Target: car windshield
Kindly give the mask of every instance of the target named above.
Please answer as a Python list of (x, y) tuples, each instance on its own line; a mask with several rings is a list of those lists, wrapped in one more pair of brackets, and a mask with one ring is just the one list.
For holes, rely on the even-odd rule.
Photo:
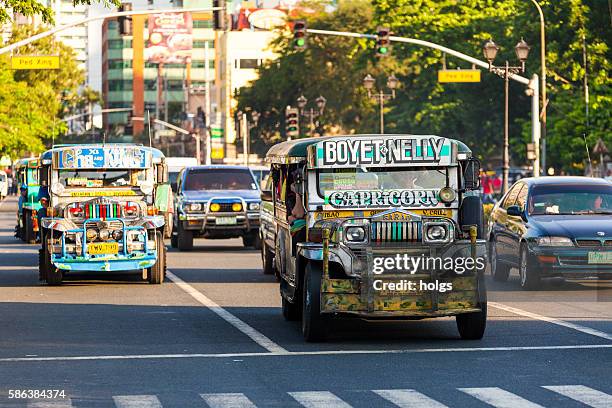
[(529, 198), (528, 205), (528, 213), (531, 215), (553, 215), (576, 214), (612, 214), (612, 185), (608, 186), (604, 185), (557, 185), (555, 186), (543, 186), (535, 187)]
[(340, 169), (320, 171), (318, 177), (320, 193), (324, 196), (330, 192), (334, 191), (355, 190), (399, 190), (422, 189), (440, 189), (446, 185), (446, 173), (445, 169), (435, 168), (411, 168), (409, 169), (405, 168), (370, 168)]
[(257, 190), (257, 185), (250, 171), (246, 169), (192, 169), (187, 172), (186, 179), (182, 190)]
[(134, 169), (118, 169), (108, 170), (59, 170), (59, 182), (68, 188), (92, 188), (109, 187), (138, 186), (140, 181), (144, 181), (146, 177), (146, 170)]

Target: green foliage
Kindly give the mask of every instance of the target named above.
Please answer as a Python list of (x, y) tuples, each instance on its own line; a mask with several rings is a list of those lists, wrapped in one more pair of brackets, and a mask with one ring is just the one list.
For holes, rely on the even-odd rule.
[[(488, 165), (499, 165), (503, 135), (504, 84), (500, 78), (483, 70), (481, 84), (438, 84), (437, 75), (444, 59), (441, 52), (413, 45), (394, 43), (391, 56), (376, 60), (374, 41), (309, 35), (307, 51), (295, 53), (289, 45), (287, 33), (281, 33), (275, 47), (281, 58), (260, 69), (260, 79), (240, 92), (239, 108), (251, 107), (261, 112), (268, 111), (258, 130), (264, 143), (269, 144), (283, 138), (276, 125), (283, 129), (282, 114), (286, 105), (295, 105), (295, 100), (302, 92), (311, 102), (321, 93), (328, 99), (324, 119), (326, 133), (377, 132), (378, 106), (366, 97), (361, 86), (362, 79), (368, 72), (377, 77), (379, 88), (389, 74), (395, 73), (401, 84), (396, 99), (388, 103), (385, 116), (387, 133), (433, 133), (464, 140)], [(612, 96), (609, 40), (612, 36), (608, 3), (600, 0), (538, 0), (545, 14), (548, 106), (547, 117), (548, 165), (570, 172), (579, 172), (586, 157), (584, 133), (590, 148), (600, 137), (612, 150), (611, 117)], [(513, 66), (518, 64), (513, 48), (522, 37), (532, 46), (524, 76), (540, 75), (540, 24), (537, 10), (530, 0), (394, 0), (350, 1), (339, 1), (337, 11), (328, 14), (320, 12), (305, 16), (309, 28), (374, 33), (377, 26), (388, 26), (394, 35), (431, 41), (482, 59), (482, 43), (491, 37), (502, 47), (495, 62), (500, 66), (507, 59)], [(524, 94), (525, 86), (510, 82), (510, 139), (513, 165), (525, 165), (525, 145), (530, 139), (530, 99)], [(583, 37), (586, 48), (590, 97), (588, 130), (586, 124), (584, 89)], [(471, 68), (468, 63), (446, 56), (446, 68)]]
[[(53, 9), (44, 5), (43, 2), (36, 0), (0, 0), (0, 25), (11, 21), (10, 11), (20, 14), (27, 17), (36, 16), (40, 16), (43, 22), (53, 24)], [(72, 0), (75, 6), (80, 4), (89, 5), (102, 2), (106, 7), (119, 6), (121, 2), (117, 0)]]

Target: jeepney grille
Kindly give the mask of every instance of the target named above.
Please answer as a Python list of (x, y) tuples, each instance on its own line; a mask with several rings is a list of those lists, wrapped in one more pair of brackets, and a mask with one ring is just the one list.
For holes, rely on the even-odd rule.
[[(117, 220), (112, 220), (114, 221), (106, 221), (107, 225), (104, 226), (108, 228), (108, 229), (113, 230), (120, 230), (123, 228), (123, 224), (121, 221)], [(97, 223), (93, 222), (88, 222), (87, 225), (87, 229), (98, 229)], [(84, 223), (84, 220), (80, 220), (76, 221), (75, 219), (74, 223), (78, 228), (82, 228)]]
[(114, 203), (108, 204), (85, 204), (84, 209), (85, 218), (121, 218), (121, 208), (120, 204)]
[(421, 242), (421, 221), (375, 221), (370, 224), (371, 241), (376, 242)]

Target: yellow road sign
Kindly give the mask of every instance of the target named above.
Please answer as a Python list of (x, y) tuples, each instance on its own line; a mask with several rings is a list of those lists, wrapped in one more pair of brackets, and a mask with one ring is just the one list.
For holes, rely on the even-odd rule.
[(211, 158), (214, 159), (223, 159), (224, 157), (224, 151), (223, 147), (212, 147), (211, 152)]
[(481, 72), (480, 70), (439, 70), (438, 73), (438, 82), (442, 83), (465, 82), (480, 82)]
[(11, 56), (11, 68), (15, 70), (40, 69), (59, 69), (59, 56), (58, 55), (54, 56)]

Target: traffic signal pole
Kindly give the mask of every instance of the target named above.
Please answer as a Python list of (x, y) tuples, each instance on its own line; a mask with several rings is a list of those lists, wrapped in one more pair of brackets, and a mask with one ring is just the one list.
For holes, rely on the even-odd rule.
[[(517, 74), (509, 74), (509, 79), (520, 83), (527, 86), (526, 93), (532, 100), (532, 112), (531, 125), (532, 141), (536, 147), (535, 151), (536, 157), (533, 161), (533, 176), (537, 178), (540, 174), (540, 134), (539, 93), (539, 88), (538, 75), (534, 74), (531, 79), (529, 79)], [(475, 65), (489, 70), (489, 63), (485, 62), (460, 52), (438, 44), (427, 41), (411, 38), (404, 37), (390, 36), (388, 40), (403, 43), (413, 44), (419, 46), (438, 50), (444, 53), (451, 55)], [(378, 36), (375, 34), (366, 34), (350, 32), (337, 31), (314, 29), (305, 29), (308, 34), (328, 35), (357, 38), (365, 38), (377, 40)]]

